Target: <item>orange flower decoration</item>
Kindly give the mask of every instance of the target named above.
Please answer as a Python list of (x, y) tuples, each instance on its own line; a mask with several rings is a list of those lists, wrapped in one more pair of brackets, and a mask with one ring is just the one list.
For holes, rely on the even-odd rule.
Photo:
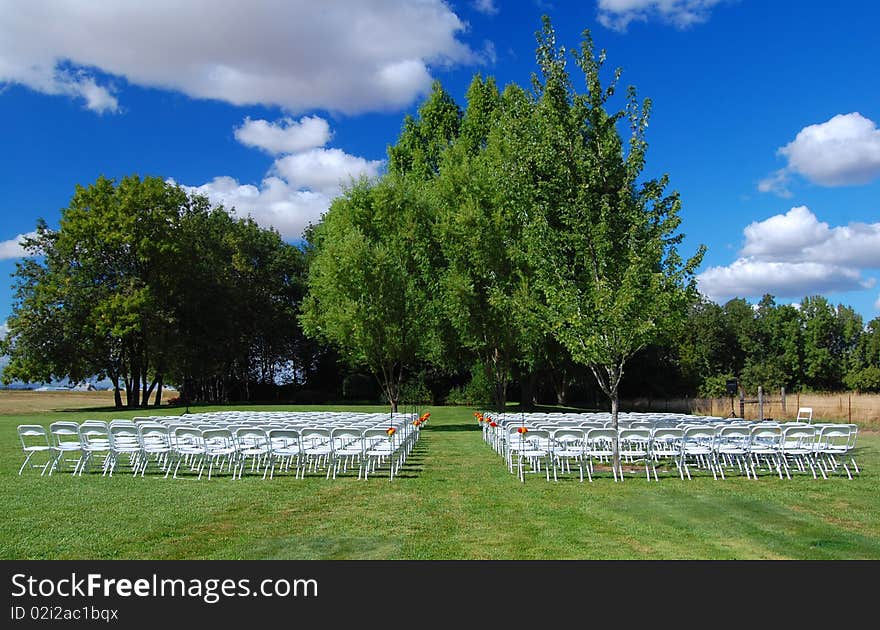
[(396, 428), (392, 427), (389, 427), (386, 431), (386, 432), (389, 437), (393, 436), (396, 432)]
[(494, 421), (490, 421), (489, 424), (489, 426), (493, 428), (497, 427), (497, 423)]
[(420, 426), (421, 422), (421, 421), (417, 419), (418, 420), (413, 421), (412, 424), (412, 425), (417, 427)]
[(528, 429), (524, 426), (522, 426), (518, 428), (517, 431), (519, 434), (524, 434), (528, 432)]

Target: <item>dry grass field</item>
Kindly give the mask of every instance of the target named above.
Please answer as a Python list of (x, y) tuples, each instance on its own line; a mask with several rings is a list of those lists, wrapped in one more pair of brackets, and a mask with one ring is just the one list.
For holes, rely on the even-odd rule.
[(0, 415), (5, 416), (57, 412), (68, 410), (107, 407), (112, 407), (114, 403), (113, 391), (45, 391), (4, 389), (0, 391)]

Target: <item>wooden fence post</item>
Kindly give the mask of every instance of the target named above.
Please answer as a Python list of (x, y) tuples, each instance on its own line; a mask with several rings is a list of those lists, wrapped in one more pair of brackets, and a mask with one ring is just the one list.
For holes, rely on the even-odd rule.
[(763, 408), (764, 403), (763, 398), (763, 390), (762, 386), (758, 386), (758, 417), (759, 421), (763, 421), (764, 417)]
[(783, 418), (787, 413), (786, 406), (786, 397), (785, 386), (781, 387), (781, 404)]

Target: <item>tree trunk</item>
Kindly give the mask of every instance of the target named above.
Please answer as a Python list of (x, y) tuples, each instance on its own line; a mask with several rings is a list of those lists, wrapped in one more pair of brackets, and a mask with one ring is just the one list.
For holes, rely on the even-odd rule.
[(116, 408), (119, 409), (123, 408), (123, 404), (122, 401), (118, 375), (112, 373), (111, 378), (113, 383), (114, 391), (114, 403)]
[[(611, 393), (611, 408), (612, 426), (616, 432), (618, 431), (619, 403), (619, 396), (616, 386)], [(619, 470), (620, 466), (620, 460), (619, 445), (616, 433), (613, 439), (613, 461), (612, 463), (615, 469)]]
[(157, 383), (156, 394), (154, 402), (154, 406), (158, 408), (161, 404), (163, 385), (163, 377), (161, 373), (157, 375)]
[(556, 396), (556, 400), (557, 404), (561, 406), (565, 405), (567, 401), (567, 396), (568, 380), (563, 374), (563, 378), (559, 381), (554, 381), (554, 387)]

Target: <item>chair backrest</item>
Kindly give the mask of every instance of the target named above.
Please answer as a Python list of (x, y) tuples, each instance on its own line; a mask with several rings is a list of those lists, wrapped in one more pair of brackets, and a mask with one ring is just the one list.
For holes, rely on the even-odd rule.
[(114, 421), (109, 428), (109, 438), (111, 449), (121, 449), (130, 450), (133, 448), (140, 448), (139, 437), (139, 433), (137, 425), (130, 421)]
[(110, 448), (110, 441), (109, 428), (106, 422), (100, 421), (85, 421), (79, 426), (78, 431), (82, 448), (96, 450), (94, 449)]
[(825, 425), (820, 428), (817, 438), (818, 448), (838, 451), (843, 451), (847, 449), (852, 431), (849, 425), (843, 424), (836, 424), (832, 425)]
[(800, 407), (798, 410), (797, 421), (810, 423), (812, 422), (813, 408), (811, 407)]
[(171, 433), (168, 427), (157, 422), (146, 422), (138, 424), (138, 438), (141, 448), (147, 450), (164, 450), (170, 448), (171, 444)]
[(680, 440), (683, 436), (684, 431), (680, 428), (666, 427), (661, 427), (654, 430), (652, 436), (655, 441), (667, 441)]
[(50, 447), (50, 442), (49, 433), (45, 427), (41, 425), (32, 424), (30, 425), (18, 425), (17, 430), (18, 434), (23, 450)]
[(289, 428), (275, 428), (268, 431), (268, 437), (271, 448), (289, 448), (293, 446), (300, 447), (300, 430)]
[(49, 429), (53, 442), (55, 446), (66, 446), (69, 448), (78, 448), (80, 445), (79, 431), (78, 433), (79, 426), (76, 422), (68, 421), (56, 421), (51, 424)]
[(683, 452), (693, 451), (699, 453), (699, 449), (714, 449), (717, 437), (715, 428), (710, 425), (705, 426), (689, 426), (684, 429), (681, 444)]
[(343, 447), (355, 442), (361, 441), (363, 436), (363, 430), (353, 427), (338, 427), (331, 430), (331, 436), (334, 447)]
[(235, 440), (232, 433), (228, 428), (213, 428), (202, 430), (202, 434), (206, 448), (209, 452), (214, 449), (213, 455), (218, 455), (218, 451), (225, 451), (235, 446)]
[(737, 440), (750, 437), (751, 433), (751, 429), (748, 426), (739, 425), (733, 426), (721, 427), (718, 431), (719, 437), (725, 440)]
[(195, 427), (185, 426), (178, 426), (173, 429), (172, 436), (172, 443), (174, 447), (178, 449), (182, 448), (191, 449), (204, 449), (204, 439), (203, 432)]
[(587, 448), (592, 450), (601, 449), (606, 449), (610, 448), (613, 442), (618, 436), (618, 431), (612, 428), (594, 428), (586, 430), (585, 440)]
[(584, 430), (580, 428), (563, 427), (555, 430), (551, 433), (554, 444), (567, 447), (583, 445), (586, 434)]
[(782, 445), (783, 449), (811, 449), (814, 447), (817, 435), (815, 427), (809, 426), (788, 426), (783, 429), (782, 438)]
[(269, 446), (268, 437), (266, 431), (260, 427), (253, 426), (251, 427), (240, 427), (236, 429), (234, 433), (235, 439), (239, 446), (253, 447), (258, 448), (266, 448)]

